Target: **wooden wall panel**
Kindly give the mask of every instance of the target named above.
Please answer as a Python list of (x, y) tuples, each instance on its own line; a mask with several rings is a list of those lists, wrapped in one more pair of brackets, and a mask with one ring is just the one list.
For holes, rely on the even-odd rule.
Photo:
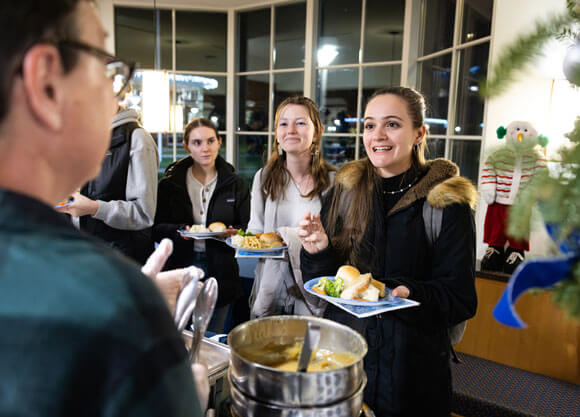
[(575, 383), (580, 385), (580, 322), (566, 317), (565, 313), (556, 307), (551, 299), (551, 294), (547, 292), (525, 292), (516, 303), (516, 310), (528, 327), (524, 329), (516, 329), (498, 323), (492, 315), (492, 311), (504, 290), (506, 283), (484, 278), (476, 278), (476, 285), (478, 296), (478, 309), (475, 317), (468, 322), (465, 334), (461, 342), (456, 347), (457, 351), (469, 354), (518, 368)]

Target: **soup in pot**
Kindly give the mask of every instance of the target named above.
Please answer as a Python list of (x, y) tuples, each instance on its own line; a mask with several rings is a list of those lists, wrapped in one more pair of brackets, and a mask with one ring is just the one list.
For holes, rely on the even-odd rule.
[[(268, 343), (260, 346), (252, 345), (246, 346), (239, 349), (239, 354), (247, 360), (256, 363), (284, 371), (296, 372), (298, 367), (298, 359), (304, 342), (301, 340), (291, 344), (280, 344)], [(357, 362), (359, 358), (353, 354), (348, 352), (335, 352), (328, 349), (315, 349), (306, 372), (316, 372), (332, 370), (342, 368)]]

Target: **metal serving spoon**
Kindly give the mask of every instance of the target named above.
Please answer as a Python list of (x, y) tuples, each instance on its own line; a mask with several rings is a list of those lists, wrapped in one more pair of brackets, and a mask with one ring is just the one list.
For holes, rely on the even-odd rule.
[(207, 327), (215, 309), (218, 293), (218, 286), (216, 278), (211, 277), (206, 280), (200, 293), (192, 313), (193, 331), (192, 343), (189, 354), (189, 358), (191, 363), (197, 362), (199, 358), (199, 350), (200, 342), (207, 329)]
[(185, 276), (184, 281), (190, 280), (183, 289), (178, 297), (176, 304), (174, 319), (177, 328), (180, 333), (185, 328), (195, 306), (197, 297), (199, 290), (198, 282), (200, 273), (189, 268), (184, 271)]
[(308, 322), (308, 326), (306, 332), (302, 349), (299, 356), (297, 372), (306, 372), (312, 356), (313, 351), (317, 348), (320, 338), (320, 325)]

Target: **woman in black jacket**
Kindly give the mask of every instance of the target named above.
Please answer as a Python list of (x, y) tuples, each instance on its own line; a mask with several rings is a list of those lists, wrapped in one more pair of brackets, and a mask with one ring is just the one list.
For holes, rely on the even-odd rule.
[[(443, 159), (426, 162), (423, 155), (426, 136), (424, 121), (425, 102), (422, 96), (411, 88), (395, 87), (379, 91), (372, 96), (365, 111), (363, 140), (368, 157), (345, 165), (337, 174), (332, 198), (326, 201), (319, 216), (305, 216), (298, 234), (302, 237), (301, 269), (305, 280), (324, 275), (334, 275), (342, 264), (354, 265), (363, 273), (368, 272), (394, 290), (393, 295), (420, 301), (420, 306), (386, 313), (365, 319), (358, 319), (329, 304), (324, 316), (347, 324), (361, 332), (367, 340), (369, 348), (364, 364), (368, 380), (364, 395), (365, 401), (379, 416), (449, 416), (451, 400), (450, 345), (448, 328), (473, 316), (477, 305), (474, 281), (475, 267), (475, 230), (472, 210), (476, 195), (475, 189), (469, 181), (459, 176), (457, 166)], [(433, 206), (443, 209), (441, 231), (432, 245), (427, 238), (422, 210), (426, 199)]]
[(183, 146), (191, 154), (169, 166), (159, 184), (154, 230), (154, 237), (157, 242), (166, 236), (174, 241), (174, 250), (165, 267), (170, 269), (195, 265), (206, 271), (206, 277), (216, 277), (219, 288), (216, 310), (207, 330), (219, 333), (223, 332), (230, 306), (234, 300), (244, 293), (239, 276), (239, 267), (234, 257), (235, 251), (224, 243), (212, 239), (204, 240), (187, 240), (181, 237), (177, 231), (193, 224), (202, 224), (207, 226), (214, 222), (221, 222), (232, 227), (246, 229), (250, 211), (250, 196), (248, 187), (244, 180), (236, 174), (233, 167), (218, 155), (221, 139), (215, 126), (208, 119), (198, 118), (191, 121), (185, 128)]

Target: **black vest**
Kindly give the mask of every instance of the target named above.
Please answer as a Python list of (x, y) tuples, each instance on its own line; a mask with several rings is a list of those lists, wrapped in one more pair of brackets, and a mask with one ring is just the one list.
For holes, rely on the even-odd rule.
[[(111, 201), (116, 200), (126, 200), (126, 189), (130, 157), (131, 139), (133, 131), (141, 126), (135, 122), (129, 122), (113, 129), (111, 143), (98, 176), (93, 180), (87, 183), (81, 190), (82, 194), (93, 200)], [(150, 229), (139, 231), (131, 231), (115, 229), (107, 225), (102, 221), (88, 215), (80, 217), (80, 229), (105, 241), (128, 256), (143, 264), (153, 250), (153, 245), (150, 235)]]

